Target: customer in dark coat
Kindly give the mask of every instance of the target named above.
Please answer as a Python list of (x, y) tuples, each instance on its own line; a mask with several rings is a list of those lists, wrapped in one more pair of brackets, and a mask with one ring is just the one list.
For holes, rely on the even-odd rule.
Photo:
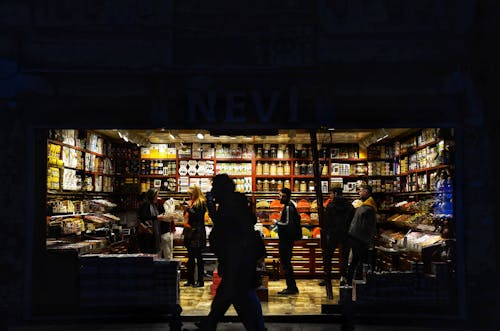
[[(354, 213), (354, 208), (350, 200), (343, 196), (343, 191), (341, 187), (334, 187), (331, 193), (331, 200), (325, 210), (325, 225), (322, 231), (322, 235), (326, 236), (326, 250), (324, 253), (324, 260), (323, 262), (325, 274), (325, 280), (331, 280), (330, 274), (331, 270), (331, 259), (336, 248), (339, 247), (341, 255), (340, 264), (341, 285), (344, 285), (347, 274), (347, 270), (349, 255), (349, 251), (347, 243), (348, 232)], [(321, 287), (325, 285), (325, 281), (320, 282)]]
[(248, 206), (248, 202), (244, 194), (236, 192), (234, 182), (227, 174), (220, 174), (213, 177), (212, 190), (207, 195), (207, 204), (210, 216), (214, 224), (211, 234), (210, 244), (218, 259), (217, 269), (222, 278), (211, 305), (210, 311), (207, 317), (197, 324), (201, 330), (215, 331), (218, 323), (222, 318), (232, 303), (246, 330), (265, 330), (260, 301), (255, 291), (258, 285), (257, 264), (257, 251), (254, 228), (255, 218)]
[(369, 185), (361, 185), (359, 193), (362, 204), (356, 208), (348, 233), (348, 243), (352, 253), (352, 259), (347, 272), (347, 285), (351, 285), (355, 274), (360, 265), (367, 260), (369, 249), (373, 246), (376, 233), (377, 208), (376, 203), (372, 196), (372, 187)]
[[(185, 219), (183, 234), (184, 244), (188, 252), (187, 271), (187, 282), (183, 285), (187, 286), (204, 287), (204, 264), (202, 256), (202, 252), (206, 245), (206, 234), (204, 218), (207, 210), (206, 203), (206, 199), (201, 190), (200, 187), (195, 185), (188, 189), (188, 194), (190, 198), (185, 214), (186, 221)], [(195, 266), (197, 266), (197, 280), (195, 284)]]
[(158, 189), (151, 188), (144, 194), (144, 198), (139, 207), (138, 214), (138, 218), (140, 221), (138, 235), (141, 253), (160, 254), (160, 237), (163, 231), (170, 231), (170, 230), (168, 225), (164, 226), (162, 221), (166, 220), (164, 215), (165, 210), (161, 201), (158, 197), (159, 192)]

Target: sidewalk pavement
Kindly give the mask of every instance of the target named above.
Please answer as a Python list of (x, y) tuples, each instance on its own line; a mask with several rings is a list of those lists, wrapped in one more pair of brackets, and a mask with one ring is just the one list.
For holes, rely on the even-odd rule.
[[(142, 321), (137, 323), (131, 322), (80, 322), (76, 323), (64, 322), (55, 322), (33, 323), (13, 326), (9, 326), (6, 330), (13, 331), (114, 331), (163, 331), (170, 330), (167, 322), (155, 322), (147, 323)], [(407, 325), (381, 325), (373, 323), (365, 323), (356, 325), (350, 330), (363, 331), (472, 331), (487, 330), (474, 326), (458, 325), (454, 323), (447, 325), (439, 323), (432, 325), (422, 325), (409, 320)], [(273, 322), (265, 324), (269, 331), (342, 331), (344, 330), (339, 323), (278, 323)], [(224, 331), (246, 331), (241, 323), (237, 322), (225, 322), (219, 324), (217, 330)], [(182, 330), (197, 330), (193, 322), (183, 322)]]

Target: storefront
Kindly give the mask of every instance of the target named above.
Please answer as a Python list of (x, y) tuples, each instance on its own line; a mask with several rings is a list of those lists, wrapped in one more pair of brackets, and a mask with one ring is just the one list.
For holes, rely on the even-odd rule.
[[(333, 313), (340, 304), (338, 251), (333, 258), (334, 297), (327, 301), (327, 293), (318, 284), (324, 277), (321, 235), (319, 200), (325, 207), (331, 188), (340, 186), (352, 202), (358, 198), (359, 186), (364, 183), (371, 185), (379, 208), (379, 232), (374, 251), (354, 285), (357, 303), (366, 305), (372, 301), (385, 302), (386, 308), (403, 303), (410, 307), (419, 306), (422, 311), (438, 311), (449, 314), (456, 313), (457, 285), (454, 190), (455, 176), (453, 129), (434, 128), (324, 129), (312, 133), (318, 141), (317, 161), (313, 156), (310, 131), (297, 129), (278, 130), (275, 135), (246, 136), (240, 135), (217, 135), (205, 130), (179, 130), (160, 128), (147, 130), (48, 129), (47, 135), (48, 156), (46, 249), (52, 257), (74, 251), (73, 258), (80, 257), (72, 264), (81, 268), (65, 272), (66, 277), (79, 280), (79, 289), (72, 301), (85, 308), (114, 309), (126, 303), (124, 292), (136, 288), (138, 280), (133, 277), (145, 265), (139, 261), (153, 257), (138, 255), (141, 251), (136, 242), (137, 212), (141, 194), (152, 188), (160, 189), (160, 197), (172, 204), (169, 214), (177, 227), (173, 237), (173, 258), (181, 263), (169, 274), (158, 270), (160, 264), (150, 272), (161, 275), (171, 281), (166, 288), (158, 288), (153, 282), (150, 303), (178, 296), (185, 315), (197, 314), (196, 307), (189, 307), (193, 302), (208, 307), (203, 291), (183, 288), (187, 256), (182, 240), (184, 204), (189, 186), (198, 185), (204, 193), (210, 190), (210, 179), (217, 173), (227, 173), (234, 179), (237, 190), (246, 194), (254, 206), (258, 221), (257, 226), (265, 239), (268, 252), (263, 273), (264, 284), (259, 290), (266, 315), (285, 315), (291, 313), (276, 293), (283, 279), (277, 248), (279, 237), (272, 219), (279, 219), (281, 208), (277, 199), (279, 189), (289, 187), (301, 217), (303, 238), (295, 243), (293, 263), (299, 286), (309, 301), (312, 292), (319, 296), (320, 301), (309, 305), (310, 310), (292, 309), (295, 314)], [(208, 247), (205, 254), (207, 284), (205, 291), (214, 293), (216, 262)], [(206, 219), (207, 236), (212, 228), (211, 220)], [(314, 172), (318, 174), (320, 192), (317, 192)], [(137, 298), (129, 298), (131, 307)]]
[[(158, 186), (164, 198), (184, 199), (186, 188), (195, 183), (207, 189), (210, 176), (225, 171), (238, 180), (239, 188), (253, 200), (268, 246), (267, 274), (271, 283), (276, 275), (276, 239), (269, 221), (275, 210), (269, 206), (276, 197), (278, 187), (290, 185), (296, 202), (303, 200), (309, 204), (303, 211), (304, 239), (297, 243), (296, 277), (320, 288), (320, 295), (327, 295), (317, 284), (322, 278), (322, 258), (318, 233), (317, 192), (309, 166), (314, 165), (310, 132), (314, 132), (318, 140), (321, 193), (324, 201), (329, 187), (340, 184), (351, 199), (356, 199), (356, 187), (362, 182), (371, 183), (380, 206), (381, 227), (372, 272), (363, 274), (356, 291), (360, 311), (374, 302), (384, 302), (385, 307), (399, 307), (393, 312), (417, 315), (423, 312), (458, 317), (463, 309), (464, 294), (461, 290), (463, 278), (463, 224), (461, 183), (464, 169), (459, 162), (463, 130), (460, 120), (460, 100), (453, 91), (444, 96), (397, 90), (388, 97), (367, 90), (341, 94), (328, 85), (313, 89), (304, 88), (319, 74), (301, 74), (293, 86), (281, 89), (267, 87), (289, 78), (279, 74), (250, 77), (242, 87), (239, 79), (214, 76), (219, 83), (206, 83), (207, 77), (192, 76), (176, 79), (177, 85), (162, 97), (121, 96), (116, 87), (125, 88), (127, 79), (100, 82), (111, 96), (95, 96), (93, 92), (102, 87), (95, 86), (83, 96), (52, 97), (26, 101), (18, 106), (23, 109), (38, 109), (31, 120), (35, 154), (35, 202), (33, 208), (34, 219), (47, 221), (34, 223), (33, 272), (45, 276), (32, 279), (34, 295), (31, 300), (34, 314), (53, 312), (55, 307), (65, 313), (82, 305), (93, 310), (127, 311), (124, 300), (119, 306), (101, 299), (104, 285), (112, 296), (128, 285), (108, 273), (105, 283), (89, 277), (84, 285), (88, 290), (82, 295), (81, 259), (89, 253), (136, 254), (124, 243), (130, 234), (126, 228), (132, 223), (139, 193), (152, 186)], [(339, 300), (337, 291), (333, 300), (318, 303), (317, 315), (336, 314)], [(175, 241), (175, 257), (182, 261), (185, 257), (180, 236)], [(338, 253), (333, 268), (334, 290), (338, 285)], [(71, 94), (75, 94), (82, 80), (72, 78)], [(100, 199), (110, 202), (111, 209), (104, 208), (107, 202), (98, 203), (98, 210), (91, 210)], [(194, 137), (199, 130), (209, 137), (202, 141)], [(272, 305), (273, 289), (268, 292), (267, 305)], [(134, 283), (135, 270), (125, 278)], [(76, 234), (79, 243), (65, 241)], [(49, 118), (60, 118), (57, 127)], [(110, 214), (101, 219), (91, 219), (102, 214)], [(194, 82), (202, 85), (187, 89)], [(255, 82), (264, 81), (264, 88)], [(180, 263), (181, 278), (184, 266)], [(251, 86), (259, 86), (260, 92)], [(64, 254), (57, 253), (63, 247)]]

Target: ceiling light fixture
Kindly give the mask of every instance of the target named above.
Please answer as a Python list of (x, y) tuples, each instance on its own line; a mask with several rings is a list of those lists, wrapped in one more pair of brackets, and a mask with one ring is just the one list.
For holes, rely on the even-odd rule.
[(170, 134), (168, 134), (170, 138), (170, 139), (175, 140), (176, 139), (175, 135), (171, 132), (168, 133)]
[(204, 138), (204, 134), (202, 132), (198, 132), (196, 136), (198, 139), (203, 140)]

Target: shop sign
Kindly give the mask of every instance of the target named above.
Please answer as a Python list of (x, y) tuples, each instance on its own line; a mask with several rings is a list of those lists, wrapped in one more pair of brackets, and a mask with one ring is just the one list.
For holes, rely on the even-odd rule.
[(159, 125), (172, 128), (193, 127), (210, 129), (215, 126), (235, 129), (258, 128), (274, 128), (278, 125), (283, 125), (292, 128), (305, 128), (316, 126), (319, 122), (323, 122), (333, 115), (333, 101), (325, 104), (324, 97), (301, 94), (295, 86), (287, 89), (273, 89), (267, 90), (247, 89), (233, 90), (223, 89), (189, 90), (185, 93), (173, 98), (157, 99), (153, 102), (153, 106), (151, 114), (151, 120)]
[(296, 89), (290, 89), (287, 93), (283, 93), (277, 90), (273, 90), (268, 95), (256, 90), (247, 92), (245, 91), (229, 91), (220, 93), (215, 91), (201, 92), (192, 92), (188, 93), (188, 114), (189, 122), (194, 123), (201, 121), (207, 123), (213, 123), (238, 124), (251, 122), (256, 123), (267, 124), (272, 122), (279, 118), (284, 122), (293, 123), (299, 123), (298, 106), (298, 99)]

